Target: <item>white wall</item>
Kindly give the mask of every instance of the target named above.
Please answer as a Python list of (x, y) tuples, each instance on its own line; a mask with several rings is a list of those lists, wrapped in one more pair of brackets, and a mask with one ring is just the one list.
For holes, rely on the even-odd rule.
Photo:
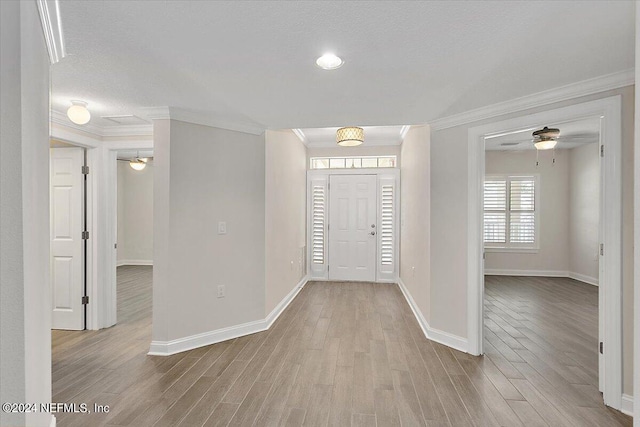
[[(153, 341), (173, 340), (265, 318), (265, 158), (264, 135), (259, 136), (171, 120), (154, 120), (154, 264)], [(217, 234), (218, 221), (226, 221), (227, 235)], [(217, 285), (226, 285), (226, 298), (217, 298)]]
[(400, 253), (400, 277), (427, 322), (430, 322), (430, 210), (430, 130), (428, 126), (412, 126), (407, 134), (401, 147), (401, 195), (400, 199), (401, 207), (400, 214), (401, 218)]
[[(0, 170), (0, 201), (2, 208), (0, 219), (0, 251), (2, 268), (0, 272), (0, 332), (2, 339), (0, 350), (0, 402), (51, 402), (51, 308), (49, 272), (49, 146), (48, 126), (49, 62), (35, 2), (0, 2), (1, 81)], [(48, 426), (52, 416), (47, 413), (11, 414), (1, 411), (0, 424), (4, 426)]]
[(629, 87), (608, 91), (550, 105), (432, 132), (431, 139), (431, 207), (432, 247), (438, 249), (431, 252), (431, 296), (433, 303), (431, 313), (431, 326), (466, 338), (467, 282), (467, 196), (467, 160), (468, 128), (497, 121), (616, 95), (622, 95), (622, 174), (623, 274), (623, 353), (624, 393), (632, 394), (633, 338), (633, 135), (634, 87)]
[(556, 163), (552, 164), (552, 153), (548, 151), (539, 153), (539, 166), (536, 167), (536, 150), (524, 150), (520, 151), (486, 151), (485, 174), (539, 174), (539, 198), (536, 202), (539, 216), (539, 249), (537, 253), (491, 252), (486, 252), (485, 269), (488, 274), (502, 270), (511, 270), (553, 272), (560, 274), (567, 272), (570, 260), (569, 247), (569, 214), (570, 210), (569, 201), (569, 188), (570, 150), (555, 150)]
[(118, 161), (118, 181), (117, 198), (118, 218), (117, 231), (118, 237), (117, 259), (118, 265), (125, 265), (130, 264), (137, 265), (142, 264), (149, 265), (153, 264), (153, 180), (154, 162), (150, 160), (142, 171), (137, 171), (131, 168), (128, 162)]
[(568, 270), (576, 277), (594, 284), (598, 284), (599, 268), (599, 241), (600, 167), (599, 144), (591, 143), (569, 150), (569, 194), (570, 198), (569, 227), (569, 258)]
[(265, 137), (265, 264), (266, 271), (265, 284), (265, 314), (269, 314), (292, 290), (306, 273), (305, 257), (306, 251), (306, 173), (307, 164), (306, 148), (291, 130), (267, 131)]

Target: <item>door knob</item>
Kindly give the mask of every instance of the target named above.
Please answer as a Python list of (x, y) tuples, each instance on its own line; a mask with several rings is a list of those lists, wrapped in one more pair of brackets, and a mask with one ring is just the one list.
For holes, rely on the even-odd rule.
[(375, 224), (371, 224), (371, 228), (375, 228)]
[(375, 231), (371, 231), (370, 234), (373, 236), (376, 234)]

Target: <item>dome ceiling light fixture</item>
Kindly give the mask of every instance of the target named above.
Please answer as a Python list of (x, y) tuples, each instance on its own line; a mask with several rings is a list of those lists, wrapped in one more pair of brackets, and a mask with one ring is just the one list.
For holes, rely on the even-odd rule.
[(364, 141), (364, 132), (363, 128), (359, 127), (344, 127), (337, 130), (336, 137), (337, 144), (344, 147), (361, 145)]
[(560, 134), (560, 130), (556, 128), (549, 128), (546, 126), (542, 129), (532, 132), (534, 146), (538, 150), (547, 150), (555, 148)]
[(334, 70), (341, 67), (345, 62), (339, 57), (332, 53), (326, 53), (320, 57), (316, 61), (316, 65), (321, 68), (325, 70)]
[(77, 100), (71, 100), (72, 105), (68, 108), (67, 113), (68, 118), (74, 123), (78, 125), (84, 125), (88, 123), (91, 119), (91, 115), (87, 107), (88, 103), (83, 101)]

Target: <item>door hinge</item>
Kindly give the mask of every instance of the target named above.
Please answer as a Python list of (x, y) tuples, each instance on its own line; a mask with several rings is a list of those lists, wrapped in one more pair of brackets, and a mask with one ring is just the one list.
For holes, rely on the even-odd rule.
[(331, 229), (330, 228), (330, 224), (327, 224), (327, 230)]
[(600, 255), (603, 256), (604, 254), (604, 245), (602, 242), (600, 245)]
[(599, 345), (599, 350), (600, 354), (603, 354), (603, 342), (600, 342)]
[(89, 167), (87, 166), (82, 166), (82, 174), (87, 175), (89, 174)]
[(82, 231), (82, 239), (84, 240), (88, 240), (89, 238), (89, 232), (85, 230), (86, 231)]
[(604, 145), (601, 145), (600, 148), (600, 156), (603, 157), (604, 157)]
[(117, 249), (117, 243), (114, 243), (114, 249)]
[(82, 303), (83, 305), (87, 305), (89, 302), (89, 297), (87, 296), (83, 296), (82, 299)]

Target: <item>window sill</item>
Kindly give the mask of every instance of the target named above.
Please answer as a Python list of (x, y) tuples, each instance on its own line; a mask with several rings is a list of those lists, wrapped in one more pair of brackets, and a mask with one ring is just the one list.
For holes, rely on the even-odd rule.
[(528, 248), (508, 247), (485, 247), (484, 250), (487, 253), (539, 253), (539, 248)]

